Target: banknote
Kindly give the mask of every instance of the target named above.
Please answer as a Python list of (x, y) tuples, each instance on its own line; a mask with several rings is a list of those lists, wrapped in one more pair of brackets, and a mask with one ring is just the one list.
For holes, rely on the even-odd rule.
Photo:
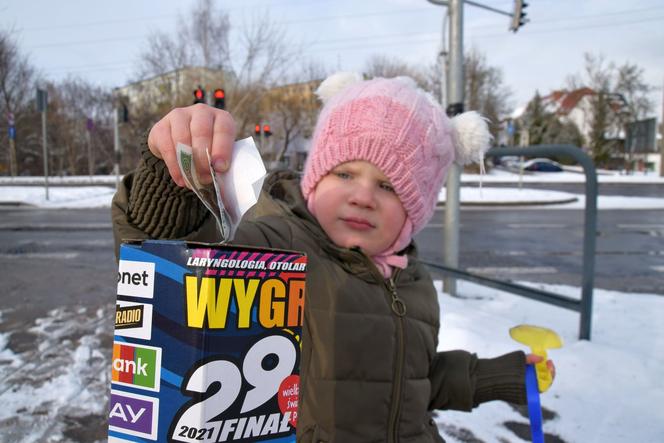
[(220, 233), (224, 242), (228, 240), (231, 232), (230, 222), (226, 211), (224, 207), (215, 184), (203, 185), (200, 181), (195, 166), (192, 148), (179, 142), (177, 146), (177, 158), (179, 167), (182, 174), (189, 187), (198, 197), (215, 218)]

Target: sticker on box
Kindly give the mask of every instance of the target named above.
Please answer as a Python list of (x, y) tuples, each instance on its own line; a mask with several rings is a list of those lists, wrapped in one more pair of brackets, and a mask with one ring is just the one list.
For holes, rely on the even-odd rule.
[(147, 438), (151, 440), (157, 440), (159, 400), (155, 398), (119, 391), (111, 390), (109, 421), (109, 430), (121, 432), (134, 436)]
[(116, 341), (113, 345), (112, 370), (112, 383), (152, 391), (158, 392), (160, 384), (161, 360), (161, 349), (154, 347), (142, 345), (135, 345)]
[(127, 296), (152, 299), (154, 291), (154, 274), (155, 264), (150, 262), (141, 262), (137, 261), (119, 260), (117, 294), (121, 296)]
[(128, 302), (127, 301), (117, 300), (116, 305), (115, 328), (115, 335), (118, 336), (136, 338), (146, 340), (150, 340), (152, 331), (152, 318), (153, 306), (149, 304)]

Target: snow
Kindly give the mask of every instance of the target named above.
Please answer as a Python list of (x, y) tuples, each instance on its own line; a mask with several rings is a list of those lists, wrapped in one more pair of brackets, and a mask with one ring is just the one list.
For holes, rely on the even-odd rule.
[[(506, 170), (495, 168), (485, 175), (475, 174), (462, 174), (461, 183), (516, 183), (520, 182), (527, 183), (585, 183), (585, 175), (580, 167), (569, 167), (565, 166), (565, 171), (561, 172), (528, 172), (521, 175)], [(629, 184), (660, 183), (664, 184), (664, 178), (651, 172), (647, 174), (641, 172), (637, 172), (633, 174), (621, 174), (614, 171), (598, 170), (597, 175), (598, 183), (611, 183), (615, 184), (620, 183)]]
[(59, 187), (49, 186), (49, 200), (46, 199), (45, 189), (43, 187), (29, 186), (2, 186), (0, 189), (0, 203), (8, 204), (19, 203), (36, 207), (47, 208), (82, 208), (109, 207), (115, 190), (114, 188), (99, 186)]
[(113, 306), (109, 306), (107, 311), (88, 312), (82, 307), (74, 317), (69, 309), (58, 309), (51, 311), (47, 317), (37, 319), (27, 332), (36, 335), (39, 345), (37, 349), (16, 355), (5, 347), (8, 341), (8, 333), (0, 334), (1, 355), (0, 374), (0, 392), (3, 406), (0, 410), (0, 441), (43, 442), (53, 442), (68, 441), (65, 436), (69, 420), (75, 417), (86, 417), (92, 414), (103, 415), (107, 409), (107, 393), (110, 377), (110, 350), (101, 345), (109, 342), (112, 324)]
[[(509, 328), (524, 323), (548, 327), (559, 333), (564, 342), (564, 348), (549, 351), (549, 357), (556, 363), (557, 375), (553, 387), (541, 396), (542, 407), (556, 412), (557, 417), (545, 423), (544, 430), (569, 442), (644, 442), (664, 441), (664, 408), (658, 407), (664, 399), (664, 386), (661, 382), (661, 369), (664, 357), (657, 349), (664, 349), (664, 328), (660, 326), (664, 308), (664, 297), (652, 294), (631, 294), (595, 289), (591, 341), (578, 340), (579, 315), (574, 312), (466, 282), (459, 282), (459, 299), (440, 292), (442, 323), (439, 349), (468, 349), (488, 358), (520, 347), (508, 335)], [(469, 429), (479, 438), (486, 441), (513, 440), (514, 436), (502, 423), (515, 420), (515, 413), (509, 405), (496, 402), (481, 406), (472, 413), (447, 412), (440, 414), (439, 423)], [(538, 288), (570, 297), (579, 297), (580, 289), (561, 285), (529, 284)], [(527, 419), (518, 416), (517, 421), (527, 424)]]
[[(564, 342), (563, 348), (549, 351), (549, 356), (556, 364), (557, 374), (554, 384), (541, 398), (542, 407), (555, 413), (554, 419), (545, 421), (544, 430), (568, 442), (652, 442), (664, 440), (664, 408), (659, 407), (664, 401), (664, 386), (661, 382), (661, 369), (664, 363), (664, 329), (660, 324), (664, 314), (664, 298), (654, 294), (632, 294), (596, 289), (595, 293), (591, 341), (578, 340), (579, 317), (577, 313), (474, 284), (460, 281), (458, 285), (459, 297), (452, 297), (442, 291), (438, 281), (442, 323), (439, 350), (465, 349), (477, 352), (480, 357), (490, 357), (524, 347), (509, 338), (508, 328), (524, 323), (540, 325), (558, 331)], [(81, 326), (80, 318), (62, 310), (52, 311), (47, 317), (37, 320), (31, 332), (39, 335), (45, 345), (33, 354), (14, 355), (4, 348), (0, 368), (0, 392), (4, 401), (0, 413), (0, 423), (16, 420), (11, 430), (0, 426), (0, 440), (9, 441), (3, 433), (15, 431), (27, 442), (43, 441), (45, 435), (52, 441), (62, 441), (63, 425), (55, 423), (54, 411), (66, 412), (69, 417), (103, 412), (107, 406), (110, 351), (100, 348), (103, 335), (110, 334), (112, 310), (111, 306), (106, 310), (81, 313), (91, 320)], [(449, 443), (462, 442), (453, 435), (467, 429), (484, 442), (521, 441), (503, 424), (509, 422), (527, 425), (528, 421), (509, 405), (499, 401), (482, 405), (471, 413), (445, 411), (438, 414), (435, 421)], [(581, 289), (567, 286), (529, 283), (534, 287), (572, 297), (578, 297)], [(8, 336), (0, 333), (0, 345), (6, 345)], [(69, 340), (77, 333), (88, 333), (77, 340)], [(42, 421), (29, 420), (36, 416), (44, 416)]]
[[(488, 358), (523, 347), (509, 338), (508, 328), (524, 323), (540, 325), (556, 330), (564, 340), (565, 347), (549, 352), (557, 367), (557, 377), (551, 389), (542, 396), (542, 407), (554, 413), (553, 418), (545, 421), (544, 432), (556, 435), (567, 442), (664, 442), (664, 386), (661, 376), (664, 365), (664, 329), (660, 326), (664, 313), (664, 299), (662, 295), (595, 290), (591, 341), (578, 340), (579, 315), (573, 312), (467, 282), (458, 281), (459, 297), (452, 297), (440, 291), (441, 318), (440, 349), (466, 349)], [(39, 336), (39, 349), (17, 355), (7, 348), (9, 333), (0, 333), (0, 393), (3, 403), (0, 413), (0, 441), (46, 441), (67, 441), (66, 425), (61, 419), (62, 415), (82, 419), (92, 414), (106, 414), (111, 354), (101, 343), (108, 343), (113, 305), (105, 309), (74, 316), (63, 310), (56, 310), (36, 321), (30, 332)], [(457, 437), (464, 433), (486, 442), (521, 441), (505, 424), (527, 426), (528, 420), (508, 404), (495, 402), (481, 406), (470, 413), (443, 411), (435, 417), (441, 431), (449, 443), (468, 441)], [(113, 185), (49, 187), (50, 200), (46, 201), (43, 187), (22, 185), (0, 187), (0, 203), (17, 202), (44, 208), (109, 207), (114, 191)], [(572, 198), (573, 202), (541, 206), (545, 208), (583, 208), (583, 196), (552, 191), (511, 188), (481, 188), (476, 184), (462, 188), (462, 202), (513, 204), (538, 201), (552, 202)], [(599, 209), (664, 209), (664, 198), (613, 197), (599, 196)], [(575, 287), (528, 283), (539, 288), (571, 297), (579, 297), (580, 289)], [(12, 312), (0, 307), (0, 327)], [(502, 172), (482, 178), (483, 183), (502, 179)], [(464, 175), (464, 183), (474, 183), (473, 177)], [(531, 176), (524, 176), (524, 182), (535, 179)], [(79, 318), (89, 318), (89, 322), (81, 323)]]
[[(93, 178), (85, 177), (64, 177), (53, 181), (65, 186), (49, 186), (49, 201), (45, 197), (45, 190), (43, 186), (35, 186), (39, 181), (34, 177), (0, 178), (0, 204), (20, 204), (43, 208), (65, 208), (110, 207), (115, 188), (115, 176), (98, 176)], [(585, 195), (564, 192), (518, 187), (519, 176), (506, 171), (494, 169), (491, 173), (483, 176), (468, 174), (463, 174), (461, 191), (461, 202), (465, 205), (526, 205), (543, 204), (552, 209), (582, 209), (585, 205)], [(664, 198), (608, 196), (598, 196), (598, 209), (664, 209)], [(523, 183), (583, 183), (584, 175), (574, 173), (563, 172), (561, 173), (536, 173), (523, 176)], [(600, 182), (623, 183), (664, 183), (664, 179), (651, 174), (647, 176), (599, 176)], [(493, 188), (479, 185), (491, 183), (514, 183), (515, 187)], [(445, 202), (445, 189), (439, 195), (439, 202)], [(10, 182), (22, 184), (14, 186), (5, 185)], [(95, 186), (84, 185), (93, 182)]]

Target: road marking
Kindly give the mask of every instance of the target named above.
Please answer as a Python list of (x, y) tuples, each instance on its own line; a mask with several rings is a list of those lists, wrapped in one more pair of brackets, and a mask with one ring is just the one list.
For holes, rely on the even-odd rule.
[(110, 246), (114, 244), (113, 240), (102, 239), (98, 239), (78, 241), (73, 242), (72, 240), (68, 239), (62, 239), (40, 240), (39, 241), (26, 239), (18, 242), (18, 245), (24, 246), (29, 245), (43, 246), (64, 245), (70, 245), (74, 242), (76, 246)]
[(498, 256), (523, 256), (527, 255), (527, 252), (523, 251), (495, 251), (494, 254)]
[(657, 272), (661, 272), (664, 273), (664, 266), (650, 266), (650, 268)]
[(552, 267), (471, 267), (466, 270), (471, 273), (484, 274), (508, 274), (512, 275), (517, 274), (555, 274), (558, 272), (556, 268)]
[(0, 259), (63, 259), (67, 260), (77, 258), (80, 254), (76, 252), (34, 252), (32, 253), (0, 253)]
[(111, 223), (80, 223), (76, 224), (58, 223), (52, 223), (48, 224), (0, 224), (0, 230), (29, 231), (35, 231), (56, 230), (60, 231), (93, 230), (109, 230), (113, 227)]
[[(431, 223), (429, 224), (428, 224), (424, 227), (425, 229), (430, 228), (444, 228), (445, 226), (444, 224), (438, 223)], [(463, 224), (459, 224), (459, 227), (463, 227), (464, 226)]]
[[(507, 224), (507, 227), (515, 229), (566, 229), (571, 226), (566, 224), (562, 224), (530, 223), (513, 223), (511, 224)], [(425, 226), (425, 228), (444, 228), (446, 225), (439, 223), (430, 223)], [(460, 227), (464, 226), (460, 223)]]
[(623, 229), (660, 229), (664, 230), (664, 224), (617, 224), (618, 228)]
[(561, 229), (568, 228), (570, 225), (562, 224), (549, 224), (543, 223), (539, 224), (535, 223), (514, 223), (506, 225), (510, 228), (517, 229)]

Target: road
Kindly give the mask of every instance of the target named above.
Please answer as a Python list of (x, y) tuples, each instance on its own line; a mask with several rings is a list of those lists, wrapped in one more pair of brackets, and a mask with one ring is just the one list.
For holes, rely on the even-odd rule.
[(0, 316), (0, 332), (6, 339), (0, 360), (0, 394), (3, 398), (4, 412), (0, 414), (0, 441), (89, 443), (107, 441), (108, 393), (112, 339), (116, 270), (108, 210), (70, 210), (0, 209), (0, 279), (3, 289)]
[[(534, 209), (476, 208), (461, 211), (459, 268), (497, 278), (509, 280), (523, 280), (581, 286), (583, 234), (583, 211), (570, 210)], [(630, 292), (644, 292), (664, 295), (664, 210), (604, 210), (598, 212), (598, 227), (596, 240), (595, 287)], [(442, 263), (442, 227), (444, 211), (436, 211), (435, 219), (416, 238), (422, 258)]]
[[(664, 184), (658, 183), (643, 183), (639, 184), (621, 183), (598, 183), (598, 191), (600, 195), (611, 196), (622, 196), (655, 197), (661, 198), (664, 197)], [(585, 183), (538, 183), (524, 182), (523, 188), (561, 191), (576, 194), (585, 194)], [(484, 183), (483, 186), (488, 187), (516, 188), (520, 184), (512, 182), (513, 183)], [(477, 186), (477, 183), (464, 183), (463, 186)]]
[[(0, 312), (0, 347), (7, 347), (0, 356), (0, 389), (6, 412), (0, 416), (0, 441), (91, 442), (104, 441), (106, 434), (107, 398), (115, 291), (116, 268), (108, 209), (49, 210), (0, 207), (0, 277), (3, 284), (2, 306)], [(461, 210), (461, 267), (500, 278), (580, 285), (583, 211), (542, 209), (475, 208)], [(595, 287), (618, 290), (664, 294), (664, 210), (638, 211), (600, 211), (598, 222)], [(416, 238), (422, 257), (435, 261), (441, 258), (443, 211), (437, 211), (432, 222)]]

